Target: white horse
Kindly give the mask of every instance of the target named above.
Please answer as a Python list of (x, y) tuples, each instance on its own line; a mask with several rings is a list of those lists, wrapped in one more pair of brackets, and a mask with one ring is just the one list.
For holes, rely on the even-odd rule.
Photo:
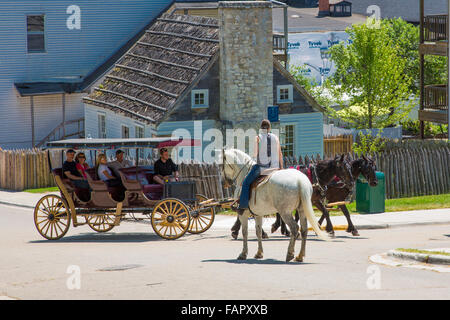
[[(275, 171), (267, 182), (256, 187), (256, 195), (253, 191), (249, 204), (249, 210), (246, 210), (239, 218), (242, 225), (243, 245), (243, 249), (238, 258), (240, 260), (246, 260), (248, 252), (248, 221), (250, 210), (255, 216), (256, 228), (256, 232), (258, 240), (258, 250), (255, 256), (256, 260), (263, 258), (262, 237), (262, 222), (263, 216), (273, 214), (278, 212), (285, 223), (288, 225), (291, 232), (286, 261), (294, 259), (295, 241), (298, 235), (298, 226), (293, 217), (292, 213), (296, 208), (300, 215), (301, 233), (302, 242), (301, 250), (295, 261), (302, 262), (305, 256), (305, 249), (307, 233), (308, 229), (307, 222), (309, 222), (319, 238), (323, 240), (329, 240), (329, 236), (325, 232), (321, 231), (313, 212), (311, 197), (313, 190), (311, 183), (306, 175), (295, 169), (282, 169), (284, 170)], [(237, 149), (223, 149), (221, 155), (221, 160), (225, 181), (229, 184), (235, 183), (240, 186), (250, 169), (255, 163), (249, 155)]]

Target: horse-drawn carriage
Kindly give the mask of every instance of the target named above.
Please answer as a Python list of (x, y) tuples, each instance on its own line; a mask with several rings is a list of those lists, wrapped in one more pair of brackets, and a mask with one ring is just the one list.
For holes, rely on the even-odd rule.
[[(68, 232), (71, 222), (74, 227), (87, 225), (96, 232), (108, 232), (124, 220), (149, 221), (156, 234), (165, 239), (178, 239), (187, 232), (196, 234), (204, 232), (210, 228), (214, 220), (215, 210), (212, 199), (207, 199), (204, 195), (196, 194), (195, 181), (168, 182), (164, 186), (153, 182), (153, 166), (139, 166), (139, 148), (150, 148), (175, 147), (186, 145), (195, 146), (196, 140), (165, 138), (137, 138), (135, 139), (73, 139), (48, 142), (46, 148), (52, 175), (61, 195), (51, 194), (46, 195), (39, 200), (35, 207), (34, 214), (34, 222), (39, 233), (46, 239), (55, 240), (62, 238)], [(86, 174), (88, 183), (91, 190), (78, 188), (70, 180), (65, 178), (61, 168), (52, 168), (52, 156), (49, 152), (69, 149), (86, 150), (95, 153), (99, 151), (118, 149), (136, 149), (136, 166), (118, 169), (122, 186), (109, 187), (106, 183), (99, 179), (95, 168), (87, 169)]]

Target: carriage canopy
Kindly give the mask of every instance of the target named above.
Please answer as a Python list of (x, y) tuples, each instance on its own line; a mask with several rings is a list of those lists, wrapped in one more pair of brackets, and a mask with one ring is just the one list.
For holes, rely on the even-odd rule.
[(47, 142), (45, 149), (69, 149), (98, 150), (126, 148), (159, 148), (166, 147), (189, 146), (198, 147), (196, 146), (201, 146), (201, 141), (197, 139), (186, 139), (167, 137), (155, 137), (151, 138), (116, 138), (94, 139), (89, 138), (81, 139), (72, 139), (53, 141)]

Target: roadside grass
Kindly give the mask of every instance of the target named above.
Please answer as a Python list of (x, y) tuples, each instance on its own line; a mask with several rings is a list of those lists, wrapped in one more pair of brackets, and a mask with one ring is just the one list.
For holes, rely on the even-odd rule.
[[(440, 195), (433, 195), (416, 197), (393, 199), (389, 199), (385, 200), (385, 212), (407, 211), (416, 210), (438, 209), (443, 208), (450, 208), (450, 194), (442, 194)], [(351, 214), (361, 214), (356, 211), (356, 202), (354, 201), (346, 206)], [(217, 211), (218, 214), (232, 215), (236, 215), (236, 213), (230, 210)], [(338, 210), (339, 211), (330, 211), (330, 216), (339, 216), (343, 215), (342, 211)], [(314, 209), (315, 215), (320, 217), (322, 213), (318, 209)]]
[[(406, 198), (390, 199), (385, 200), (385, 212), (407, 211), (414, 210), (438, 209), (443, 208), (450, 208), (450, 194), (443, 194), (439, 195), (432, 195)], [(356, 204), (357, 203), (353, 202), (347, 206), (350, 213), (357, 213), (356, 208)]]
[(431, 254), (437, 255), (441, 255), (450, 256), (450, 253), (448, 252), (442, 251), (424, 250), (416, 249), (402, 248), (398, 248), (395, 250), (399, 251), (411, 253)]
[(53, 192), (57, 192), (59, 191), (58, 187), (46, 187), (48, 188), (44, 188), (28, 189), (24, 190), (24, 192), (33, 193), (42, 193)]

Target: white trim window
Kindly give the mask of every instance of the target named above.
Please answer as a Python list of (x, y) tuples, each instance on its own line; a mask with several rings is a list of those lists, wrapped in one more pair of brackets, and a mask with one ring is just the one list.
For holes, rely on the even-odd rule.
[[(144, 126), (137, 124), (135, 124), (135, 138), (144, 138), (145, 136), (145, 131)], [(144, 150), (143, 148), (139, 148), (139, 158), (142, 159), (144, 158)]]
[(46, 53), (45, 34), (45, 14), (36, 14), (34, 15), (26, 15), (27, 31), (27, 53)]
[(280, 143), (282, 151), (283, 156), (286, 157), (288, 156), (291, 157), (295, 155), (295, 125), (293, 124), (284, 124), (286, 125), (281, 125), (280, 139)]
[(121, 138), (130, 138), (130, 129), (129, 127), (125, 125), (121, 125)]
[(106, 138), (106, 114), (104, 113), (98, 113), (98, 138)]
[[(127, 139), (125, 138), (130, 138), (130, 128), (127, 126), (122, 124), (121, 127), (121, 138)], [(124, 151), (127, 156), (129, 156), (129, 150), (131, 149), (126, 148), (125, 151)]]
[(207, 89), (197, 89), (191, 91), (191, 108), (208, 108), (209, 106), (209, 90)]
[(293, 101), (293, 85), (278, 85), (277, 88), (277, 103), (292, 103)]

